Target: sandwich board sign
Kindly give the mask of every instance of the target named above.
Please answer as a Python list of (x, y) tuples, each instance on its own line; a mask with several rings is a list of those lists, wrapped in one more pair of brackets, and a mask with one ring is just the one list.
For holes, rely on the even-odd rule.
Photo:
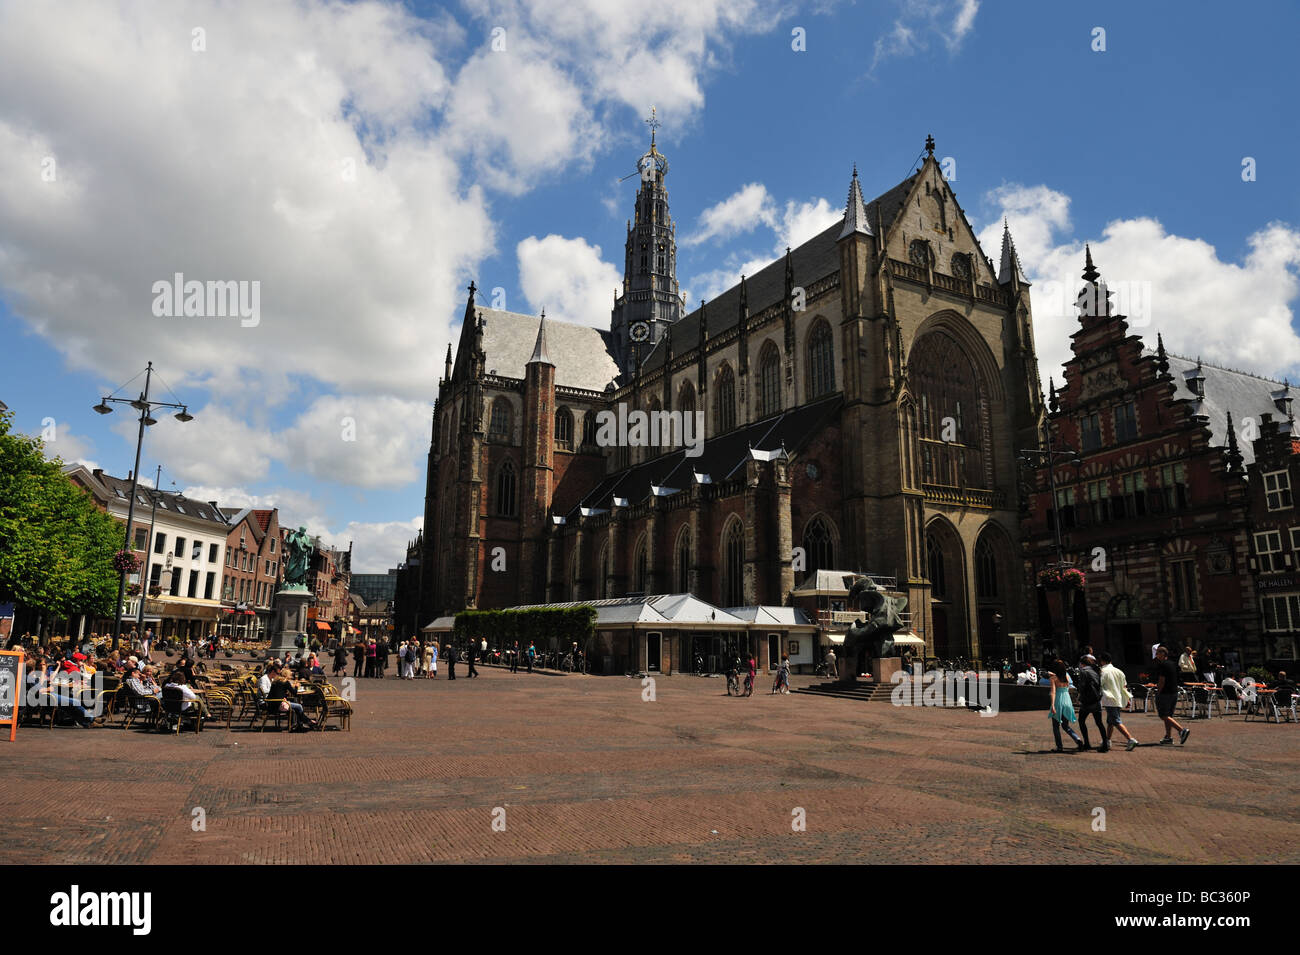
[(9, 741), (15, 741), (19, 707), (23, 685), (23, 653), (19, 651), (0, 651), (0, 727), (8, 722), (10, 728)]

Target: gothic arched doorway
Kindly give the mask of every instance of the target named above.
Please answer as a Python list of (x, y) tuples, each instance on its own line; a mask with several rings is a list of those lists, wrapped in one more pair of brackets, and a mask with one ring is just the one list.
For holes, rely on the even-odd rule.
[(931, 585), (930, 596), (930, 631), (928, 635), (934, 656), (944, 660), (970, 655), (969, 628), (967, 624), (966, 583), (965, 561), (961, 540), (950, 523), (942, 518), (935, 518), (926, 528), (926, 573)]

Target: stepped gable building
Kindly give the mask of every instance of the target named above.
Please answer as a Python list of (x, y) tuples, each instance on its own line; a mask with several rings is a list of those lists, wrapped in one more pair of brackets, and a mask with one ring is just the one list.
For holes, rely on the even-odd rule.
[(1300, 486), (1300, 440), (1297, 436), (1292, 407), (1293, 392), (1287, 381), (1280, 385), (1271, 382), (1273, 406), (1259, 417), (1254, 441), (1242, 443), (1243, 453), (1249, 447), (1249, 518), (1253, 557), (1250, 562), (1260, 612), (1264, 661), (1272, 669), (1295, 673), (1300, 632), (1300, 518), (1295, 505), (1294, 490)]
[[(1051, 385), (1049, 428), (1053, 448), (1079, 453), (1079, 466), (1057, 457), (1055, 507), (1045, 465), (1031, 472), (1025, 524), (1026, 570), (1031, 587), (1041, 570), (1058, 562), (1052, 523), (1059, 518), (1065, 562), (1086, 572), (1084, 590), (1070, 592), (1072, 647), (1065, 646), (1062, 591), (1038, 588), (1039, 628), (1048, 651), (1071, 653), (1084, 644), (1109, 649), (1131, 672), (1150, 666), (1152, 645), (1159, 642), (1227, 652), (1241, 665), (1261, 664), (1269, 653), (1260, 641), (1260, 620), (1252, 574), (1257, 561), (1280, 572), (1293, 545), (1283, 533), (1275, 556), (1251, 557), (1252, 499), (1266, 512), (1266, 496), (1246, 474), (1258, 472), (1253, 444), (1239, 437), (1258, 433), (1267, 446), (1265, 422), (1290, 402), (1281, 383), (1166, 353), (1161, 336), (1154, 351), (1145, 350), (1140, 336), (1130, 333), (1126, 317), (1115, 313), (1088, 249), (1078, 329), (1072, 336), (1073, 357), (1065, 364), (1065, 383), (1059, 392)], [(1283, 494), (1269, 499), (1280, 508)], [(1286, 482), (1269, 478), (1276, 489)]]
[[(817, 568), (847, 568), (894, 578), (933, 654), (977, 656), (993, 640), (1028, 623), (1020, 582), (1016, 449), (1036, 442), (1042, 418), (1028, 288), (1008, 229), (1004, 231), (999, 267), (985, 256), (934, 155), (932, 139), (915, 174), (867, 202), (854, 168), (843, 219), (692, 312), (679, 315), (673, 231), (664, 184), (668, 166), (652, 139), (627, 236), (623, 293), (616, 298), (609, 331), (483, 308), (471, 284), (455, 359), (449, 349), (433, 417), (420, 580), (421, 621), (466, 608), (622, 597), (629, 594), (689, 593), (721, 607), (788, 604), (791, 591)], [(705, 440), (697, 457), (683, 448), (604, 446), (596, 415), (621, 410), (703, 415)]]

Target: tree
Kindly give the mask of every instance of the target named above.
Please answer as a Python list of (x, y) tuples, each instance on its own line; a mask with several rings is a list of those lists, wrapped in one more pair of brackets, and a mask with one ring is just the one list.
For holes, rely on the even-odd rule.
[(54, 616), (85, 614), (109, 615), (113, 612), (119, 577), (112, 564), (113, 555), (122, 545), (122, 525), (97, 507), (89, 495), (65, 477), (60, 460), (46, 461), (40, 439), (11, 432), (12, 415), (5, 411), (0, 414), (0, 599)]

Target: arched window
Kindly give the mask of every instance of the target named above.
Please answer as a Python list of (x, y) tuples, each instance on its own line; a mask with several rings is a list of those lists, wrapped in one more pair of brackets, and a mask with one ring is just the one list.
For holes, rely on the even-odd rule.
[(690, 381), (685, 381), (679, 390), (675, 409), (681, 412), (684, 420), (687, 415), (693, 415), (695, 411), (696, 400), (694, 387)]
[(511, 433), (511, 410), (509, 402), (504, 398), (496, 398), (492, 404), (489, 429), (489, 436), (496, 439), (508, 440)]
[(683, 530), (678, 538), (677, 553), (677, 593), (690, 593), (690, 561), (691, 539), (689, 530)]
[(506, 460), (498, 471), (496, 485), (496, 514), (503, 516), (515, 516), (517, 512), (516, 473), (512, 461)]
[(976, 544), (975, 555), (977, 594), (979, 598), (993, 599), (998, 597), (998, 580), (996, 555), (994, 549), (986, 538), (981, 538)]
[(734, 429), (736, 425), (736, 411), (735, 378), (729, 365), (724, 364), (719, 371), (714, 389), (714, 435), (724, 434)]
[(777, 348), (769, 341), (763, 346), (759, 361), (759, 401), (758, 418), (767, 417), (781, 410), (781, 379), (780, 358)]
[(737, 519), (729, 525), (724, 535), (723, 555), (724, 561), (724, 575), (722, 593), (723, 604), (727, 607), (738, 607), (744, 605), (744, 556), (745, 552), (743, 525)]
[(928, 576), (932, 586), (931, 597), (942, 599), (946, 597), (946, 583), (944, 571), (943, 555), (937, 540), (931, 535), (926, 536), (926, 545)]
[(640, 262), (640, 272), (644, 274), (648, 273), (648, 253), (646, 244), (642, 243), (641, 247)]
[(812, 400), (835, 391), (835, 381), (833, 359), (833, 338), (829, 323), (820, 320), (814, 327), (808, 338), (807, 349), (807, 398)]
[(595, 591), (598, 599), (606, 599), (608, 595), (608, 580), (609, 570), (607, 545), (602, 545), (595, 567), (596, 573)]
[(805, 553), (807, 576), (811, 577), (818, 569), (834, 569), (834, 547), (833, 538), (825, 521), (820, 517), (815, 517), (805, 528), (802, 545)]
[(588, 411), (583, 418), (583, 429), (582, 444), (585, 446), (595, 446), (597, 442), (596, 437), (598, 429), (596, 419), (596, 412), (592, 411)]
[(647, 593), (648, 579), (648, 552), (646, 540), (642, 538), (638, 544), (633, 564), (634, 575), (633, 580), (633, 590), (643, 594)]
[(559, 408), (555, 415), (555, 442), (557, 447), (566, 450), (573, 450), (573, 416), (567, 408)]
[(983, 488), (991, 485), (985, 465), (990, 438), (983, 422), (981, 384), (967, 351), (953, 338), (942, 331), (934, 331), (923, 336), (913, 348), (909, 363), (912, 390), (919, 398), (920, 417), (919, 426), (924, 466), (923, 481), (941, 485)]

